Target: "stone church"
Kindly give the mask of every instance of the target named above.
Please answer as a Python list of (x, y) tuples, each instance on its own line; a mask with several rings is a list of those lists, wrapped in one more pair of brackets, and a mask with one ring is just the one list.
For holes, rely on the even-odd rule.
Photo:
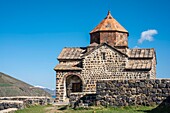
[(105, 80), (117, 80), (140, 79), (156, 79), (156, 54), (154, 48), (140, 49), (132, 49), (128, 48), (128, 38), (129, 34), (127, 30), (117, 21), (113, 17), (109, 11), (107, 15), (90, 33), (90, 44), (86, 47), (67, 47), (63, 48), (63, 49), (58, 57), (59, 64), (53, 69), (56, 71), (56, 102), (64, 102), (67, 98), (68, 100), (71, 93), (88, 94), (94, 94), (96, 91), (96, 81)]

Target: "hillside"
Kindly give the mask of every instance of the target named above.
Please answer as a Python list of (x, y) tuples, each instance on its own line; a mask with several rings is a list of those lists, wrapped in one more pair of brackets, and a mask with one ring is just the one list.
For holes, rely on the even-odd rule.
[(3, 96), (49, 96), (51, 95), (42, 89), (33, 87), (33, 86), (28, 84), (24, 82), (14, 78), (10, 76), (0, 72), (0, 94), (1, 98)]
[(42, 89), (49, 93), (51, 96), (55, 96), (56, 94), (55, 95), (56, 91), (57, 90), (47, 88), (43, 86), (37, 86), (39, 85), (35, 86), (33, 86), (41, 89)]
[(42, 89), (44, 90), (50, 94), (50, 95), (55, 96), (56, 95), (55, 92), (57, 91), (46, 88)]

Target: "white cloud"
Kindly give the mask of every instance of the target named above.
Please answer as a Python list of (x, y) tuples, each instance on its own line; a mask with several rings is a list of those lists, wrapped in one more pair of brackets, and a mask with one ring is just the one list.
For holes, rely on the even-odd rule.
[(154, 40), (153, 35), (154, 35), (158, 34), (157, 30), (153, 29), (145, 31), (144, 30), (141, 34), (141, 38), (138, 40), (138, 44), (142, 44), (144, 40), (145, 42), (145, 40), (148, 41), (153, 41)]

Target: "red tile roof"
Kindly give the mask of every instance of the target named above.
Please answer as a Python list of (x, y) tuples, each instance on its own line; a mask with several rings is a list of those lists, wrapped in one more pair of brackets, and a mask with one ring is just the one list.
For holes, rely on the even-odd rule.
[(120, 23), (115, 20), (112, 16), (109, 10), (108, 14), (104, 20), (102, 20), (102, 22), (97, 25), (90, 33), (93, 33), (99, 31), (115, 31), (124, 32), (128, 33), (128, 32), (124, 27), (120, 25)]

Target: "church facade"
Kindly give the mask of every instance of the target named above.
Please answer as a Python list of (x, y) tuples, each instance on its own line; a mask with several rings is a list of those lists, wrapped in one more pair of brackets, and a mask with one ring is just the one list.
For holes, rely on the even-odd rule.
[(132, 49), (128, 48), (128, 38), (129, 34), (127, 30), (116, 21), (112, 16), (109, 11), (107, 15), (90, 33), (90, 44), (86, 47), (77, 47), (73, 48), (67, 47), (63, 49), (58, 57), (59, 64), (53, 69), (56, 71), (56, 102), (63, 102), (68, 99), (71, 93), (79, 93), (88, 94), (96, 92), (96, 82), (102, 80), (118, 80), (141, 79), (156, 79), (156, 54), (154, 48), (140, 49)]

